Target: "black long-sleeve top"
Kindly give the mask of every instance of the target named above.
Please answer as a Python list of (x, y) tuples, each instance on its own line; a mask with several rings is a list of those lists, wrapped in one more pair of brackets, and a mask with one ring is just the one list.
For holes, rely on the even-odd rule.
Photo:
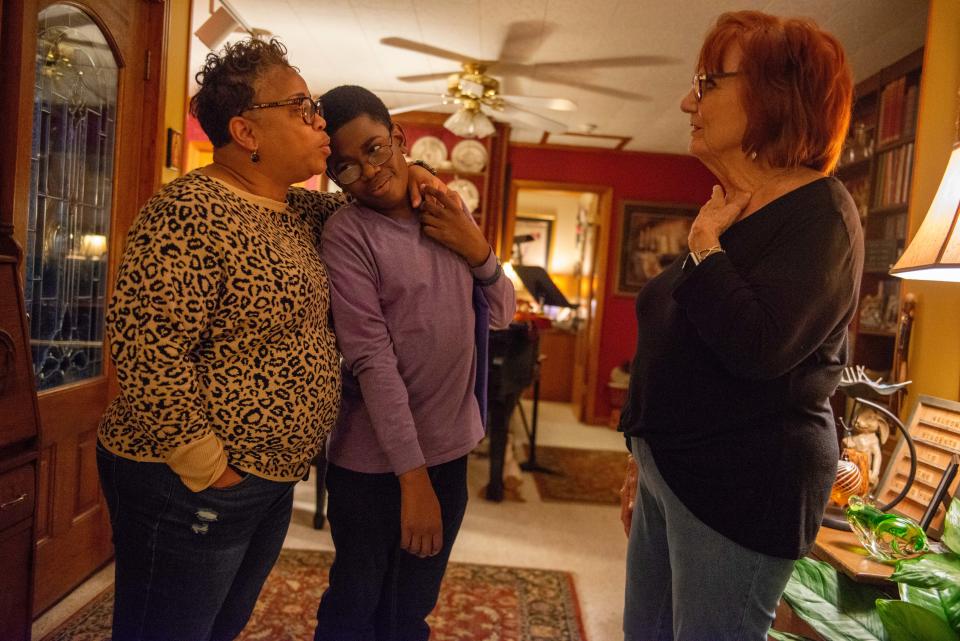
[(847, 328), (856, 306), (863, 261), (863, 239), (855, 204), (839, 180), (826, 177), (789, 192), (728, 229), (720, 238), (725, 253), (713, 254), (693, 269), (679, 260), (643, 287), (635, 305), (639, 326), (637, 350), (632, 364), (630, 389), (619, 427), (629, 436), (640, 436), (648, 442), (663, 478), (688, 509), (710, 527), (745, 547), (777, 557), (798, 558), (807, 552), (817, 532), (835, 475), (839, 453), (834, 422), (828, 398), (835, 390), (847, 358)]

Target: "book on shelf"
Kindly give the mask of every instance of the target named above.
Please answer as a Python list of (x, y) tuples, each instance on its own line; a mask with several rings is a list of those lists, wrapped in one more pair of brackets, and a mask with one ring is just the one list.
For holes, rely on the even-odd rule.
[(881, 146), (895, 142), (904, 135), (906, 115), (906, 76), (901, 77), (887, 84), (881, 92), (878, 125), (879, 129), (878, 134), (877, 145)]
[(903, 119), (903, 136), (911, 136), (915, 134), (916, 126), (918, 102), (919, 97), (918, 84), (913, 84), (906, 90), (905, 101), (905, 111)]
[(914, 143), (910, 142), (881, 153), (877, 160), (877, 170), (875, 178), (873, 194), (873, 207), (880, 208), (899, 205), (907, 202), (912, 172), (914, 147)]
[(897, 258), (898, 246), (898, 240), (892, 236), (874, 239), (868, 239), (864, 241), (864, 265), (863, 270), (867, 273), (887, 273), (895, 262)]

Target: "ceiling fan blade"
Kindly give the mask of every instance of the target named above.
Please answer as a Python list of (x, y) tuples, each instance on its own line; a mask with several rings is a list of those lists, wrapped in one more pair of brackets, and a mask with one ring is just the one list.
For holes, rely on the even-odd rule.
[(398, 80), (405, 82), (420, 82), (445, 79), (450, 75), (458, 72), (454, 71), (444, 73), (437, 73), (421, 74), (397, 77)]
[(433, 102), (416, 104), (392, 108), (388, 110), (391, 115), (395, 115), (413, 111), (429, 110), (433, 108), (444, 106), (449, 103), (435, 101)]
[(550, 98), (529, 96), (511, 95), (501, 94), (501, 98), (514, 104), (532, 108), (545, 109), (549, 109), (557, 111), (576, 111), (578, 108), (577, 104), (570, 100), (563, 98)]
[(380, 42), (385, 45), (456, 61), (461, 63), (474, 61), (475, 59), (465, 55), (403, 38), (397, 37), (388, 37), (380, 39)]
[[(648, 101), (650, 98), (646, 95), (619, 89), (601, 86), (583, 82), (573, 79), (566, 78), (558, 73), (544, 73), (542, 72), (535, 75), (529, 75), (528, 77), (538, 81), (563, 85), (617, 98), (636, 101)], [(527, 76), (528, 74), (519, 74)]]
[(683, 63), (683, 61), (674, 57), (655, 55), (642, 55), (640, 56), (631, 56), (565, 61), (545, 62), (532, 65), (534, 69), (543, 70), (561, 69), (570, 70), (605, 68), (616, 68), (640, 66), (659, 66)]
[(509, 103), (504, 103), (502, 110), (493, 111), (495, 115), (502, 115), (504, 119), (525, 124), (535, 129), (542, 130), (552, 133), (560, 133), (565, 132), (569, 129), (564, 123), (544, 117), (540, 115), (515, 106)]
[(531, 21), (518, 21), (510, 23), (498, 56), (499, 61), (523, 62), (531, 58), (541, 45), (547, 36), (555, 30), (556, 25), (545, 21), (529, 20)]
[(434, 91), (417, 91), (403, 90), (381, 89), (373, 89), (370, 91), (379, 96), (385, 94), (393, 94), (409, 96), (430, 96), (438, 100), (445, 100), (446, 94)]

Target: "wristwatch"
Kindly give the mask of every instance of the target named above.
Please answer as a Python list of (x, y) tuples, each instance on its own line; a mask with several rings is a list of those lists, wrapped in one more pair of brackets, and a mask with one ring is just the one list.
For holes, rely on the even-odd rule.
[(721, 246), (717, 245), (706, 249), (697, 251), (690, 251), (684, 261), (682, 269), (687, 269), (689, 264), (691, 268), (697, 266), (710, 256), (714, 254), (726, 252)]
[(410, 165), (416, 165), (421, 167), (428, 171), (428, 172), (434, 176), (437, 176), (438, 173), (437, 170), (424, 161), (422, 160), (416, 160), (412, 162), (411, 161)]

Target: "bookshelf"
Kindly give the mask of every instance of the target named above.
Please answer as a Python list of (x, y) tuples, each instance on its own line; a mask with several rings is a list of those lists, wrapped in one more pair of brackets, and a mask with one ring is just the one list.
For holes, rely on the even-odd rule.
[[(844, 183), (857, 203), (864, 231), (865, 257), (858, 311), (851, 325), (851, 364), (863, 365), (876, 377), (881, 376), (887, 381), (897, 380), (893, 370), (897, 354), (897, 328), (901, 312), (900, 281), (887, 273), (906, 247), (908, 227), (907, 215), (914, 156), (917, 109), (923, 54), (921, 48), (856, 85), (850, 131), (835, 175)], [(890, 403), (898, 410), (899, 395), (893, 395)]]

